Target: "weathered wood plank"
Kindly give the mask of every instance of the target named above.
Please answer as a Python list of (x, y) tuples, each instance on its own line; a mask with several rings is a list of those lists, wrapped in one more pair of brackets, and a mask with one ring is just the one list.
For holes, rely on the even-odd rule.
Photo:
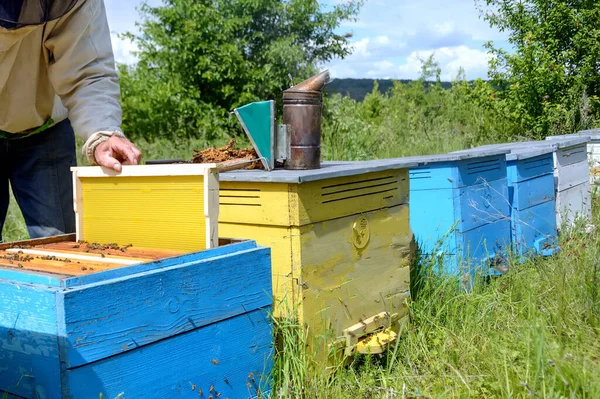
[(75, 288), (59, 293), (58, 299), (64, 311), (64, 324), (59, 323), (59, 335), (65, 338), (63, 360), (68, 367), (76, 367), (140, 347), (159, 340), (271, 304), (271, 268), (268, 248), (259, 248), (203, 260), (195, 261), (131, 276), (102, 282), (92, 285)]
[(0, 280), (0, 303), (2, 307), (0, 314), (0, 389), (23, 397), (32, 398), (35, 392), (41, 392), (41, 397), (60, 398), (60, 370), (58, 341), (56, 331), (55, 294), (49, 289), (27, 285), (20, 285)]
[(73, 287), (81, 285), (91, 284), (113, 279), (115, 279), (155, 270), (192, 262), (196, 262), (216, 257), (223, 256), (237, 252), (249, 250), (257, 247), (256, 242), (252, 241), (244, 241), (208, 250), (162, 259), (155, 261), (127, 267), (113, 269), (102, 272), (72, 278), (65, 281), (66, 287)]
[(589, 166), (586, 160), (579, 162), (570, 164), (566, 166), (559, 166), (557, 177), (558, 177), (557, 181), (558, 185), (557, 190), (562, 191), (589, 181)]
[(272, 343), (271, 327), (267, 319), (267, 309), (259, 309), (246, 314), (241, 315), (213, 324), (112, 357), (74, 369), (66, 371), (64, 397), (75, 398), (97, 398), (101, 394), (106, 398), (114, 399), (121, 393), (126, 399), (147, 398), (160, 399), (195, 398), (255, 398), (261, 375), (270, 369), (270, 350)]
[(14, 242), (0, 244), (0, 250), (3, 250), (17, 246), (36, 246), (45, 244), (49, 244), (61, 242), (75, 241), (75, 234), (70, 234), (66, 235), (62, 235), (44, 238), (35, 239), (18, 241)]

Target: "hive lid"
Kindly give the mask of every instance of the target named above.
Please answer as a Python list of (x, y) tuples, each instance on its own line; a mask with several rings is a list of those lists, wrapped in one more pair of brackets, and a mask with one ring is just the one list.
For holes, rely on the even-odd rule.
[(297, 184), (334, 178), (358, 175), (366, 173), (371, 173), (399, 169), (405, 169), (416, 167), (418, 163), (406, 158), (400, 158), (389, 160), (359, 161), (351, 162), (347, 161), (325, 162), (321, 163), (321, 169), (311, 170), (275, 170), (270, 172), (255, 170), (241, 170), (223, 173), (220, 174), (220, 181), (255, 182), (262, 182), (285, 183)]
[(469, 159), (486, 157), (506, 154), (510, 152), (510, 150), (497, 147), (490, 147), (488, 148), (478, 147), (476, 148), (458, 151), (445, 154), (439, 154), (408, 157), (403, 159), (410, 162), (415, 162), (420, 166), (422, 166), (433, 163), (448, 162), (465, 160)]
[(477, 147), (470, 150), (463, 150), (455, 152), (457, 153), (462, 153), (466, 151), (487, 151), (494, 148), (506, 150), (506, 159), (510, 161), (513, 160), (519, 160), (531, 158), (546, 154), (551, 153), (555, 150), (555, 146), (544, 141), (538, 142), (528, 142), (506, 143), (494, 144)]
[(573, 138), (588, 137), (592, 140), (600, 140), (600, 129), (590, 129), (586, 130), (583, 130), (575, 133), (562, 135), (547, 136), (546, 140), (552, 140), (558, 138)]
[(256, 151), (265, 169), (269, 171), (274, 169), (275, 165), (275, 148), (276, 144), (275, 137), (275, 101), (270, 101), (254, 102), (233, 110), (235, 114)]

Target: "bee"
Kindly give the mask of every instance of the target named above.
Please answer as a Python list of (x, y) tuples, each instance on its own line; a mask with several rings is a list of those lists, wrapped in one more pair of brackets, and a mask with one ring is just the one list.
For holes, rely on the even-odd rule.
[(214, 365), (218, 365), (219, 363), (217, 360), (213, 359), (211, 361)]

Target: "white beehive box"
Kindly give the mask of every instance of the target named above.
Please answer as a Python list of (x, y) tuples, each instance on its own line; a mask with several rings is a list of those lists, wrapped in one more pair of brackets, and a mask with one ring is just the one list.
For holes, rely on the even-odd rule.
[(590, 183), (594, 186), (600, 186), (600, 129), (591, 129), (589, 130), (584, 130), (573, 134), (552, 136), (547, 137), (546, 140), (554, 140), (558, 138), (587, 138), (590, 140), (587, 144), (587, 156), (590, 169)]
[(554, 145), (554, 169), (556, 192), (557, 227), (560, 231), (562, 226), (572, 226), (579, 217), (589, 221), (592, 215), (591, 202), (590, 167), (588, 160), (588, 151), (587, 146), (590, 141), (589, 137), (567, 136), (548, 138), (547, 142)]

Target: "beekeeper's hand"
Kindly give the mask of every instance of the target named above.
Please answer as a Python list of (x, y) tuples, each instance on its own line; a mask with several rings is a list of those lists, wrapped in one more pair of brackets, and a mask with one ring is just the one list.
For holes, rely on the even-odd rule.
[(96, 163), (101, 166), (120, 172), (122, 169), (122, 165), (137, 165), (141, 162), (142, 155), (141, 151), (131, 142), (125, 138), (114, 135), (102, 142), (95, 147), (94, 156)]

